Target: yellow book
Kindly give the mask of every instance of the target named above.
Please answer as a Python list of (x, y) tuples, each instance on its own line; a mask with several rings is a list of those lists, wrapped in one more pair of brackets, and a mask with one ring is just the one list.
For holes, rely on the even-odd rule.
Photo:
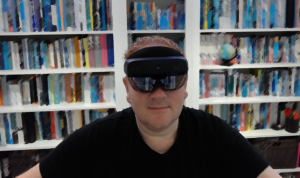
[(79, 41), (78, 36), (77, 36), (74, 38), (75, 48), (76, 55), (75, 55), (77, 63), (77, 68), (80, 68), (81, 66), (80, 54)]
[(208, 29), (208, 22), (207, 18), (208, 8), (208, 0), (205, 0), (203, 5), (203, 9), (204, 21), (204, 27), (202, 28), (207, 29)]
[(89, 3), (90, 7), (89, 5), (90, 9), (90, 13), (91, 27), (92, 31), (94, 31), (93, 17), (93, 0), (89, 0)]
[(72, 76), (72, 84), (71, 82), (72, 88), (72, 99), (73, 103), (76, 103), (76, 84), (75, 73), (72, 73), (71, 78)]
[(83, 45), (85, 53), (85, 60), (86, 66), (84, 67), (89, 68), (90, 68), (89, 60), (88, 45), (88, 39), (87, 38), (83, 38)]
[(51, 87), (50, 85), (51, 89), (51, 97), (52, 105), (56, 104), (55, 103), (54, 94), (54, 85), (53, 74), (50, 74), (50, 83)]
[(63, 18), (64, 20), (63, 16), (64, 18), (63, 7), (63, 0), (59, 0), (60, 8), (60, 13), (61, 21), (61, 25), (62, 31), (65, 31), (64, 27), (64, 23)]

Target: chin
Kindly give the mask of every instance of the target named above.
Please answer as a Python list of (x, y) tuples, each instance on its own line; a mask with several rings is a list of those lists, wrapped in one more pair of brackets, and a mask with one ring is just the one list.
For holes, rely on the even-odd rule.
[(151, 121), (147, 123), (149, 124), (149, 125), (155, 129), (159, 130), (162, 129), (166, 128), (172, 124), (176, 119), (171, 119), (170, 116), (168, 117), (157, 117), (149, 119)]

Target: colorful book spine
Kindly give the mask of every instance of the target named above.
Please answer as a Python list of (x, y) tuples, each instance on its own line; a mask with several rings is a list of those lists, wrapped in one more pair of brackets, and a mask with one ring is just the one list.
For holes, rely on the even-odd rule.
[(88, 38), (88, 48), (89, 60), (89, 64), (91, 68), (97, 67), (96, 66), (95, 52), (94, 45), (94, 39), (93, 35), (89, 35)]
[(102, 34), (101, 36), (100, 34), (100, 39), (101, 51), (102, 67), (104, 68), (108, 66), (108, 62), (107, 49), (107, 39), (106, 35), (107, 36), (106, 34)]
[(91, 17), (90, 14), (90, 5), (89, 0), (85, 0), (85, 7), (86, 19), (86, 23), (87, 31), (92, 31)]
[(75, 67), (80, 68), (81, 66), (80, 54), (79, 43), (78, 36), (74, 38), (75, 48), (76, 56), (77, 66)]
[(83, 46), (85, 53), (84, 52), (85, 56), (85, 62), (86, 66), (84, 67), (89, 68), (90, 68), (89, 60), (88, 45), (88, 38), (83, 38)]
[(74, 3), (74, 13), (73, 11), (74, 15), (74, 22), (75, 28), (74, 26), (74, 31), (81, 31), (80, 22), (80, 14), (81, 16), (80, 12), (81, 8), (79, 5), (79, 1), (77, 0), (75, 0)]
[(231, 9), (230, 24), (231, 28), (235, 28), (236, 26), (236, 22), (237, 24), (236, 20), (236, 16), (237, 16), (236, 12), (237, 6), (237, 2), (235, 2), (239, 0), (231, 0)]
[(57, 12), (59, 13), (58, 16), (59, 29), (61, 29), (61, 31), (65, 31), (66, 29), (65, 23), (66, 24), (64, 21), (65, 18), (64, 13), (64, 9), (65, 3), (64, 5), (64, 0), (57, 0), (57, 3), (60, 5), (57, 5), (58, 9)]
[[(175, 7), (175, 3), (173, 3), (170, 8), (170, 29), (173, 30), (174, 28), (174, 19)], [(146, 10), (147, 13), (148, 11), (148, 7), (149, 7), (148, 3), (145, 3), (146, 7), (147, 12)]]
[(94, 27), (94, 31), (100, 31), (100, 23), (102, 26), (101, 22), (102, 24), (100, 17), (100, 12), (101, 14), (100, 8), (100, 4), (102, 0), (93, 0), (93, 11)]
[(106, 31), (107, 29), (107, 25), (106, 21), (107, 23), (106, 16), (106, 10), (109, 10), (107, 9), (106, 8), (106, 0), (101, 0), (101, 7), (102, 17), (101, 15), (102, 19), (101, 17), (102, 27), (102, 31)]
[(2, 10), (3, 24), (5, 32), (9, 32), (8, 17), (8, 11), (7, 4), (7, 0), (2, 0)]
[(96, 66), (98, 68), (102, 67), (101, 53), (100, 40), (100, 35), (94, 35), (94, 42), (95, 50), (94, 48), (95, 52)]
[(134, 29), (138, 30), (142, 30), (143, 18), (141, 14), (142, 12), (142, 3), (140, 2), (134, 2), (136, 3), (135, 8), (136, 6), (135, 17), (136, 15), (135, 19), (136, 23), (136, 28)]
[(93, 75), (92, 77), (91, 75), (91, 103), (97, 103), (98, 101), (98, 84), (99, 86), (98, 81), (98, 77), (97, 75)]
[(40, 5), (39, 0), (29, 0), (31, 1), (32, 23), (33, 32), (40, 32), (41, 30), (41, 26), (40, 21), (41, 17), (40, 12)]
[(94, 31), (94, 26), (93, 11), (93, 0), (89, 0), (89, 11), (90, 17), (91, 27), (91, 31)]
[(105, 102), (104, 98), (103, 89), (104, 91), (103, 82), (104, 82), (103, 79), (103, 75), (99, 75), (98, 78), (98, 84), (99, 84), (98, 88), (99, 86), (98, 91), (98, 102), (101, 103)]
[(56, 5), (57, 19), (57, 23), (58, 31), (62, 31), (62, 26), (61, 15), (60, 4), (60, 0), (56, 0)]
[(114, 50), (113, 35), (111, 34), (107, 34), (107, 52), (108, 66), (110, 67), (114, 67)]
[(86, 9), (86, 5), (85, 0), (79, 0), (78, 3), (79, 3), (80, 17), (80, 29), (83, 31), (87, 31), (87, 22)]
[(34, 50), (33, 54), (34, 52), (33, 58), (34, 56), (34, 69), (39, 69), (39, 57), (38, 52), (39, 54), (38, 47), (38, 43), (39, 42), (35, 41), (33, 43), (33, 52)]
[(8, 14), (8, 20), (9, 28), (9, 32), (18, 32), (18, 30), (16, 24), (16, 15), (15, 11), (16, 9), (15, 0), (7, 0), (9, 1), (5, 1), (7, 2)]
[(65, 68), (70, 68), (69, 60), (68, 45), (68, 40), (64, 40), (63, 45), (64, 58), (65, 62)]
[(3, 17), (3, 13), (2, 8), (3, 10), (2, 5), (2, 0), (0, 0), (0, 32), (5, 32), (4, 23)]

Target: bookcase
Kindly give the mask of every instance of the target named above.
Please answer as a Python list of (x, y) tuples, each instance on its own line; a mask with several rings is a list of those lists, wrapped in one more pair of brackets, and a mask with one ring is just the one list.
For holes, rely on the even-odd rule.
[[(199, 109), (199, 104), (225, 104), (248, 103), (253, 103), (272, 102), (281, 102), (300, 101), (300, 97), (270, 97), (240, 98), (215, 98), (199, 99), (199, 71), (205, 69), (239, 69), (262, 68), (285, 67), (300, 67), (300, 63), (272, 64), (244, 64), (227, 67), (215, 65), (200, 65), (200, 37), (202, 33), (226, 33), (233, 32), (238, 33), (267, 32), (295, 32), (300, 31), (300, 28), (268, 29), (220, 29), (200, 30), (199, 26), (200, 18), (200, 0), (185, 0), (185, 30), (127, 30), (127, 4), (126, 0), (111, 0), (112, 12), (112, 22), (113, 30), (109, 31), (88, 31), (44, 32), (14, 32), (0, 33), (1, 38), (9, 39), (18, 36), (29, 36), (37, 38), (40, 36), (55, 36), (74, 35), (97, 34), (113, 34), (114, 42), (114, 57), (115, 63), (114, 67), (108, 68), (93, 68), (87, 69), (83, 68), (75, 69), (54, 69), (24, 70), (18, 71), (14, 70), (0, 71), (0, 75), (13, 75), (36, 74), (71, 73), (98, 72), (114, 72), (115, 76), (115, 87), (116, 101), (112, 103), (82, 104), (55, 105), (49, 106), (31, 106), (9, 107), (0, 107), (0, 113), (13, 112), (28, 112), (47, 111), (72, 110), (90, 109), (113, 108), (119, 111), (130, 106), (126, 100), (126, 92), (122, 80), (125, 75), (123, 68), (124, 60), (124, 54), (128, 47), (128, 34), (144, 36), (147, 35), (163, 35), (161, 36), (175, 35), (184, 36), (185, 40), (185, 54), (189, 64), (188, 81), (187, 90), (189, 95), (185, 102), (185, 106)], [(20, 145), (19, 144), (13, 145), (0, 146), (0, 151), (24, 150), (37, 149), (47, 149), (56, 147), (62, 140), (52, 140), (50, 141), (38, 141), (32, 144)], [(241, 133), (247, 138), (300, 136), (300, 132), (293, 134), (288, 133), (284, 131), (273, 131), (269, 129), (265, 130), (249, 131)], [(162, 7), (168, 7), (174, 0), (158, 1), (160, 0), (143, 0), (149, 2), (162, 3)], [(279, 172), (293, 172), (300, 169), (288, 169), (276, 170)]]

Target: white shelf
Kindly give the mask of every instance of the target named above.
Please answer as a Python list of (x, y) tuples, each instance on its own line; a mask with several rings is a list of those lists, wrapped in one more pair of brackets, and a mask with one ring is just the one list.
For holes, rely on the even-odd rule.
[(5, 113), (24, 112), (34, 112), (53, 111), (74, 110), (81, 110), (96, 109), (100, 109), (115, 108), (117, 104), (113, 103), (95, 103), (91, 104), (81, 103), (64, 103), (62, 104), (51, 105), (45, 106), (34, 105), (14, 106), (0, 106), (0, 113)]
[(128, 30), (128, 33), (131, 34), (141, 34), (145, 33), (152, 34), (156, 33), (154, 34), (159, 33), (185, 33), (185, 30)]
[(39, 36), (48, 35), (77, 35), (94, 34), (113, 34), (113, 31), (67, 31), (63, 32), (2, 32), (1, 31), (0, 36), (30, 36), (41, 35)]
[(109, 67), (105, 68), (74, 68), (52, 69), (43, 69), (19, 70), (0, 70), (0, 75), (15, 75), (32, 74), (57, 74), (74, 73), (81, 73), (98, 72), (113, 72), (115, 71), (114, 67)]
[(242, 136), (243, 135), (246, 138), (253, 138), (270, 137), (278, 137), (295, 136), (300, 136), (300, 131), (297, 133), (291, 133), (287, 132), (284, 130), (278, 130), (278, 131), (270, 129), (264, 129), (262, 130), (255, 130), (240, 132)]
[(209, 98), (199, 99), (199, 104), (232, 104), (249, 103), (265, 103), (284, 102), (291, 102), (300, 101), (300, 97), (277, 97), (267, 96), (263, 96), (261, 97), (245, 97), (247, 98), (241, 97), (215, 97)]
[(266, 63), (264, 64), (239, 64), (230, 66), (212, 65), (200, 65), (200, 70), (203, 69), (240, 69), (257, 68), (275, 68), (292, 67), (300, 67), (300, 63)]
[(238, 32), (242, 32), (240, 33), (245, 32), (287, 32), (300, 31), (300, 28), (274, 28), (272, 29), (214, 29), (204, 30), (200, 30), (200, 33), (223, 33)]
[(276, 169), (274, 170), (278, 173), (287, 173), (300, 172), (300, 168), (295, 168), (293, 169)]
[(46, 140), (42, 141), (37, 141), (33, 143), (27, 144), (16, 144), (10, 145), (8, 144), (4, 146), (0, 146), (0, 151), (7, 151), (24, 150), (28, 150), (45, 149), (52, 149), (54, 148), (62, 142), (62, 140)]

